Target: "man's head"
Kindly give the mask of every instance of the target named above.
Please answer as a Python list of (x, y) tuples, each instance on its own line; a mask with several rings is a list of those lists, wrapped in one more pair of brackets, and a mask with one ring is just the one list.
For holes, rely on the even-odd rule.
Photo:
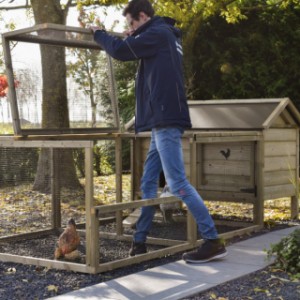
[(151, 19), (154, 15), (154, 10), (151, 4), (148, 0), (131, 0), (125, 8), (123, 12), (123, 16), (125, 16), (127, 20), (129, 26), (134, 30), (138, 29), (138, 28)]

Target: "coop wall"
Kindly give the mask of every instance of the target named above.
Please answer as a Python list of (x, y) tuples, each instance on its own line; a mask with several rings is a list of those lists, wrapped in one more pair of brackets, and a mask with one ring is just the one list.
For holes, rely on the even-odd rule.
[(298, 174), (299, 155), (298, 142), (298, 137), (299, 133), (298, 129), (293, 128), (287, 129), (280, 129), (272, 128), (264, 131), (264, 157), (263, 180), (263, 187), (264, 200), (275, 199), (285, 197), (293, 196), (297, 194)]
[(224, 198), (223, 192), (231, 192), (234, 198), (243, 198), (245, 193), (254, 194), (255, 185), (254, 170), (254, 154), (255, 146), (254, 142), (221, 142), (219, 143), (205, 143), (197, 145), (197, 166), (198, 174), (197, 187), (206, 197), (210, 198), (209, 191), (219, 192), (220, 196)]

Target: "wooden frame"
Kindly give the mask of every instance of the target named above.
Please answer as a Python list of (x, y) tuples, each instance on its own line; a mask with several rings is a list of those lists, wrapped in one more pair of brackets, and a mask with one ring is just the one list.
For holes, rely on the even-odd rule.
[[(89, 264), (93, 265), (95, 263), (91, 260), (96, 257), (93, 250), (98, 241), (91, 238), (93, 232), (90, 231), (96, 227), (93, 226), (94, 218), (92, 218), (90, 212), (92, 211), (93, 203), (93, 182), (92, 178), (93, 164), (93, 141), (55, 140), (57, 141), (49, 140), (42, 140), (38, 141), (26, 140), (16, 140), (12, 137), (0, 137), (0, 147), (32, 148), (38, 147), (39, 148), (84, 148), (85, 150), (86, 175), (85, 194), (86, 217), (87, 225), (92, 229), (86, 231), (87, 245), (87, 251), (86, 255), (87, 265), (81, 265), (75, 263), (30, 257), (0, 253), (0, 259), (3, 261), (7, 261), (28, 264), (33, 264), (46, 267), (77, 271), (80, 272), (92, 272), (89, 267)], [(51, 217), (52, 229), (48, 230), (43, 230), (32, 233), (28, 233), (5, 237), (0, 237), (0, 242), (13, 241), (29, 238), (33, 238), (56, 233), (60, 226), (60, 208), (59, 199), (55, 199), (55, 193), (52, 196), (52, 212)], [(52, 192), (55, 192), (55, 184), (52, 184)], [(55, 171), (52, 166), (52, 175)]]
[[(51, 136), (49, 140), (44, 137), (34, 136), (30, 138), (21, 136), (17, 137), (0, 137), (0, 147), (23, 147), (78, 148), (85, 148), (85, 163), (86, 177), (85, 196), (86, 218), (86, 227), (85, 231), (77, 230), (86, 236), (86, 264), (81, 264), (69, 262), (15, 255), (4, 253), (0, 253), (0, 260), (28, 264), (32, 264), (45, 267), (61, 269), (93, 274), (110, 270), (164, 256), (180, 252), (191, 249), (202, 243), (202, 240), (197, 240), (197, 230), (195, 222), (190, 213), (187, 219), (187, 239), (182, 241), (169, 239), (155, 238), (148, 238), (148, 243), (165, 246), (165, 248), (153, 251), (139, 256), (116, 260), (111, 262), (101, 263), (99, 255), (100, 238), (113, 239), (128, 241), (132, 241), (132, 236), (123, 234), (122, 219), (122, 210), (138, 208), (143, 206), (152, 205), (157, 205), (161, 203), (173, 203), (181, 201), (174, 197), (151, 199), (126, 203), (122, 203), (122, 158), (121, 154), (122, 144), (122, 138), (132, 138), (132, 136), (116, 134), (100, 134), (96, 135), (92, 135), (93, 139), (88, 135), (77, 140), (72, 138), (80, 138), (76, 135), (72, 136), (68, 135)], [(115, 141), (116, 161), (116, 203), (114, 204), (99, 206), (94, 206), (93, 201), (93, 148), (94, 140), (111, 139)], [(52, 199), (52, 209), (56, 211), (52, 214), (52, 229), (0, 238), (0, 242), (14, 241), (29, 238), (39, 237), (46, 234), (54, 234), (60, 228), (60, 208), (59, 199)], [(99, 213), (105, 213), (114, 212), (116, 215), (117, 229), (115, 234), (99, 232)], [(238, 224), (244, 228), (219, 235), (226, 239), (234, 236), (260, 230), (260, 226), (249, 226), (249, 224)], [(196, 145), (192, 136), (189, 139), (191, 146), (191, 155), (196, 157)], [(191, 166), (192, 181), (196, 180), (196, 166)], [(51, 190), (55, 191), (56, 188), (54, 184)]]

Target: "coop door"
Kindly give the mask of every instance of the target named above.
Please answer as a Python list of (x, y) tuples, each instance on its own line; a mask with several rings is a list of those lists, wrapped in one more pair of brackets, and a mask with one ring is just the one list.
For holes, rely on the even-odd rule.
[(198, 172), (198, 186), (200, 190), (229, 192), (242, 193), (255, 193), (254, 163), (255, 159), (255, 146), (254, 142), (235, 142), (229, 143), (216, 143), (198, 144), (197, 152)]

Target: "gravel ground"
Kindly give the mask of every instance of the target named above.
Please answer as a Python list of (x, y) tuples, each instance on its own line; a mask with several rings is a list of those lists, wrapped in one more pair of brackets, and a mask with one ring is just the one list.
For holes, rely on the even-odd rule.
[(251, 299), (260, 300), (293, 300), (300, 299), (300, 284), (299, 280), (294, 280), (287, 274), (281, 270), (273, 269), (271, 266), (251, 274), (226, 283), (220, 285), (203, 293), (184, 298), (181, 300), (214, 300), (212, 299), (221, 300), (247, 300)]
[[(151, 268), (181, 259), (181, 253), (175, 255), (169, 256), (116, 270), (94, 275), (78, 273), (28, 265), (0, 262), (0, 299), (6, 300), (19, 299), (29, 300), (44, 299), (95, 284)], [(206, 300), (211, 299), (223, 300), (266, 299), (291, 300), (300, 299), (300, 287), (299, 282), (294, 282), (290, 280), (287, 274), (279, 270), (275, 271), (268, 268), (247, 276), (219, 286), (202, 294), (189, 297), (184, 299), (202, 299)], [(52, 259), (55, 242), (58, 236), (50, 236), (39, 239), (2, 244), (0, 246), (0, 252), (19, 254)], [(127, 257), (129, 247), (129, 243), (118, 241), (108, 240), (104, 240), (101, 244), (100, 252), (103, 260), (108, 261), (121, 257)], [(183, 223), (177, 223), (170, 225), (166, 225), (159, 223), (155, 223), (152, 232), (151, 236), (168, 236), (169, 238), (179, 238), (185, 235), (185, 229)], [(227, 243), (233, 243), (251, 237), (250, 235), (233, 239)], [(103, 226), (102, 230), (113, 231), (115, 226), (112, 224)], [(219, 232), (230, 230), (222, 225), (222, 228), (218, 228)], [(267, 228), (254, 235), (265, 233), (269, 231)], [(282, 228), (286, 225), (277, 225), (276, 229)], [(84, 263), (84, 251), (82, 249), (83, 254), (81, 263)], [(148, 250), (155, 249), (154, 245)], [(82, 247), (84, 250), (84, 241)], [(173, 233), (171, 237), (169, 233)]]

